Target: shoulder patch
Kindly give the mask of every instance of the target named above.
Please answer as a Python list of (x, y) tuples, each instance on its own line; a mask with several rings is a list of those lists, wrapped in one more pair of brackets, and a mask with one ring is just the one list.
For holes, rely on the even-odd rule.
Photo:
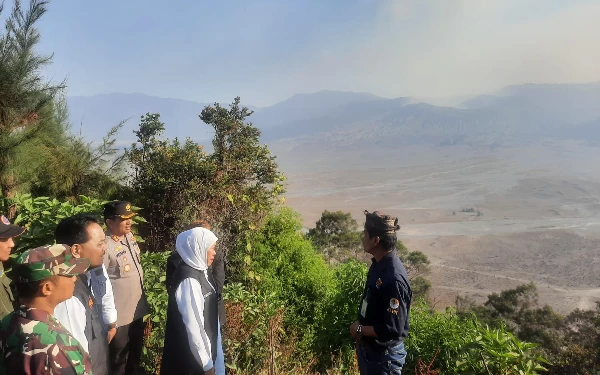
[(114, 235), (110, 238), (115, 242), (119, 242), (119, 240), (118, 236)]
[(395, 298), (392, 298), (390, 301), (390, 308), (394, 309), (398, 309), (399, 307), (399, 300)]

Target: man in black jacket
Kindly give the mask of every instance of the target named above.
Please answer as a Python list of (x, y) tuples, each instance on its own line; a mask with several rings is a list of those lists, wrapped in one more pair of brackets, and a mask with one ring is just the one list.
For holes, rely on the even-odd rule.
[(350, 333), (357, 342), (357, 355), (360, 373), (364, 375), (395, 374), (400, 374), (405, 361), (406, 353), (404, 346), (404, 341), (408, 334), (409, 328), (409, 315), (412, 296), (411, 288), (405, 268), (396, 253), (395, 245), (397, 241), (396, 232), (399, 228), (398, 219), (378, 212), (369, 213), (365, 211), (366, 218), (363, 236), (363, 243), (364, 251), (372, 255), (372, 264), (369, 270), (361, 303), (358, 310), (358, 319), (350, 327)]

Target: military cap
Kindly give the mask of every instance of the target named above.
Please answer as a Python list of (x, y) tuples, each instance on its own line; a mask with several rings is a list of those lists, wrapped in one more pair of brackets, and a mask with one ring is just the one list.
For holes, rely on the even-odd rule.
[(10, 238), (18, 236), (22, 234), (25, 230), (26, 229), (12, 224), (10, 222), (4, 215), (0, 216), (0, 238)]
[(110, 202), (104, 205), (104, 219), (107, 219), (115, 217), (119, 217), (123, 219), (128, 219), (133, 217), (137, 214), (132, 211), (132, 206), (130, 202), (124, 201), (113, 201), (115, 202)]
[(69, 245), (57, 244), (55, 245), (48, 245), (28, 250), (17, 257), (14, 268), (17, 277), (16, 282), (20, 283), (24, 283), (42, 280), (55, 275), (70, 276), (75, 276), (86, 272), (90, 265), (90, 261), (87, 259), (77, 258), (73, 257)]
[(366, 210), (364, 212), (365, 216), (366, 214), (365, 228), (375, 233), (380, 234), (393, 234), (401, 228), (398, 224), (398, 218), (375, 211), (371, 213)]

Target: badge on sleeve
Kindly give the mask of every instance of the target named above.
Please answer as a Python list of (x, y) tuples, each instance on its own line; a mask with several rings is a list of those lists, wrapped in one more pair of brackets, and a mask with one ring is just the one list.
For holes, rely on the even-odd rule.
[(398, 309), (399, 307), (399, 300), (395, 298), (392, 298), (390, 301), (390, 308), (394, 309)]

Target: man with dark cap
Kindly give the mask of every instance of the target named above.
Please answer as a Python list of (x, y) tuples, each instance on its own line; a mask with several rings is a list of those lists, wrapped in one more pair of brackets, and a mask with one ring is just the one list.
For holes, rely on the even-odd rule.
[(4, 216), (0, 216), (0, 319), (13, 312), (16, 307), (16, 299), (13, 293), (11, 279), (5, 274), (4, 270), (3, 263), (9, 260), (10, 254), (12, 249), (15, 245), (13, 238), (22, 234), (25, 230), (24, 228), (11, 224), (9, 220)]
[(350, 333), (357, 343), (357, 354), (360, 373), (364, 375), (389, 374), (400, 374), (405, 361), (406, 353), (404, 346), (404, 341), (408, 334), (409, 326), (409, 316), (412, 293), (406, 270), (397, 255), (395, 247), (397, 241), (396, 232), (399, 228), (398, 219), (378, 212), (369, 213), (365, 211), (366, 218), (362, 240), (364, 251), (373, 256), (361, 302), (358, 311), (358, 319), (350, 327)]
[(142, 352), (144, 331), (143, 317), (149, 313), (149, 307), (144, 293), (143, 276), (140, 249), (131, 231), (132, 219), (136, 214), (132, 210), (131, 203), (123, 201), (108, 202), (104, 207), (104, 218), (107, 228), (105, 239), (107, 248), (104, 258), (104, 263), (112, 285), (115, 305), (118, 313), (117, 322), (118, 330), (109, 347), (111, 364), (110, 373), (114, 375), (133, 374), (139, 369)]
[(21, 306), (3, 319), (0, 328), (0, 351), (2, 355), (0, 362), (0, 374), (47, 375), (88, 375), (92, 374), (90, 357), (75, 338), (57, 321), (53, 315), (56, 305), (72, 297), (75, 285), (75, 276), (85, 273), (89, 265), (88, 259), (77, 259), (73, 257), (68, 246), (59, 244), (45, 246), (25, 251), (16, 259), (14, 267), (15, 282)]

